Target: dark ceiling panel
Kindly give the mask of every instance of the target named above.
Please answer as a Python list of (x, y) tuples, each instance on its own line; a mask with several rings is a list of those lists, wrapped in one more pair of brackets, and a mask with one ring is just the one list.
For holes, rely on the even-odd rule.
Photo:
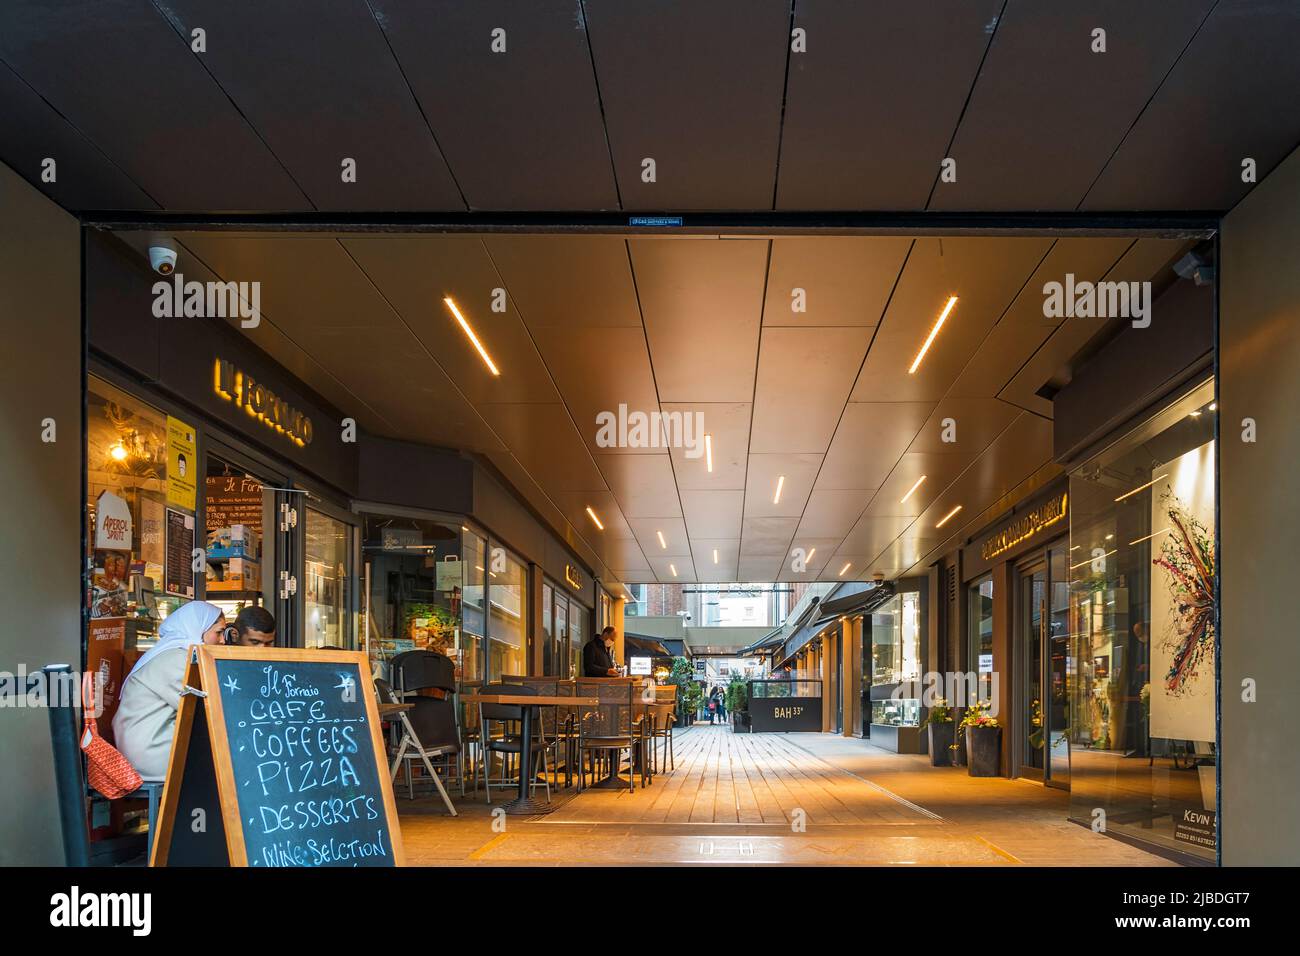
[(1242, 159), (1255, 158), (1258, 182), (1300, 143), (1300, 27), (1300, 6), (1291, 0), (1221, 0), (1084, 200), (1085, 210), (1231, 209), (1252, 186), (1242, 181)]
[[(3, 105), (4, 122), (0, 122), (0, 156), (21, 175), (56, 202), (69, 209), (108, 208), (138, 210), (158, 209), (157, 205), (92, 143), (45, 102), (8, 67), (0, 62), (0, 101)], [(43, 162), (47, 157), (55, 160), (55, 182), (42, 182)]]
[(800, 0), (795, 6), (795, 26), (807, 30), (807, 53), (791, 53), (781, 150), (777, 209), (915, 210), (924, 208), (1000, 10), (1003, 0), (934, 0), (924, 3), (872, 2), (846, 3), (839, 0)]
[[(1087, 4), (1043, 3), (1039, 0), (1009, 0), (1001, 19), (950, 152), (957, 161), (957, 182), (937, 184), (930, 208), (948, 210), (1074, 210), (1213, 4), (1213, 0), (1166, 0), (1160, 3), (1134, 3), (1130, 0), (1093, 0)], [(1092, 53), (1092, 29), (1106, 29), (1107, 52)]]
[[(287, 0), (257, 5), (255, 11), (220, 0), (169, 0), (173, 16), (186, 36), (196, 26), (207, 30), (208, 52), (201, 55), (205, 64), (319, 209), (380, 211), (463, 210), (465, 206), (434, 139), (376, 21), (363, 1), (324, 4), (310, 0)], [(345, 157), (356, 160), (356, 182), (343, 182), (341, 163)]]
[[(472, 209), (583, 210), (618, 208), (618, 198), (580, 6), (572, 0), (369, 0)], [(505, 30), (505, 52), (492, 51), (492, 31)]]
[[(169, 23), (148, 3), (137, 0), (83, 0), (54, 4), (31, 0), (8, 0), (0, 6), (0, 58), (108, 156), (130, 178), (168, 210), (302, 210), (310, 204)], [(292, 43), (312, 50), (312, 42), (299, 26)], [(256, 31), (241, 27), (235, 34), (237, 44), (245, 44)]]
[[(789, 34), (790, 0), (652, 0), (630, 4), (625, 0), (587, 0), (583, 5), (605, 112), (611, 151), (625, 209), (771, 209), (774, 188)], [(642, 182), (642, 161), (655, 159), (657, 182)]]

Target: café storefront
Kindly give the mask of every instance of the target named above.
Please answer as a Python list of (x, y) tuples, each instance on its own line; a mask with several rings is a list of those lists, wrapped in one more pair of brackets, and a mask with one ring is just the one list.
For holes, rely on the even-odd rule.
[[(591, 572), (478, 464), (453, 452), (375, 438), (254, 345), (248, 334), (221, 320), (156, 318), (149, 293), (155, 278), (129, 249), (109, 236), (87, 238), (86, 515), (86, 623), (83, 647), (87, 667), (105, 672), (109, 712), (127, 670), (154, 641), (167, 614), (191, 599), (220, 606), (229, 622), (245, 607), (262, 606), (275, 616), (280, 646), (366, 650), (378, 672), (394, 654), (423, 647), (450, 655), (463, 682), (490, 681), (509, 674), (570, 673), (596, 618), (613, 619), (615, 602)], [(413, 484), (392, 476), (431, 475), (430, 481)]]

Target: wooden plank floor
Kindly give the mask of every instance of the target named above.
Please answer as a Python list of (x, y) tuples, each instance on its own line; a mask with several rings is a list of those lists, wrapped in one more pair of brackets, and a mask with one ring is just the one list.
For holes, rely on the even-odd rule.
[(935, 818), (852, 774), (839, 769), (777, 735), (733, 734), (729, 727), (703, 725), (679, 730), (675, 742), (676, 770), (661, 772), (648, 788), (635, 790), (585, 790), (537, 823), (692, 824), (734, 824), (794, 826), (863, 825), (904, 825), (936, 822)]

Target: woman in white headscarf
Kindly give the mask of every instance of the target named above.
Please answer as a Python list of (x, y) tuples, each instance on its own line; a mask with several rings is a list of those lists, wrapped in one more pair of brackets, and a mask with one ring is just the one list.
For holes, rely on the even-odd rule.
[(138, 661), (125, 682), (113, 724), (115, 745), (145, 780), (163, 780), (167, 769), (186, 666), (188, 649), (196, 644), (219, 644), (224, 642), (227, 629), (223, 611), (207, 602), (191, 601), (168, 615), (159, 629), (159, 640)]

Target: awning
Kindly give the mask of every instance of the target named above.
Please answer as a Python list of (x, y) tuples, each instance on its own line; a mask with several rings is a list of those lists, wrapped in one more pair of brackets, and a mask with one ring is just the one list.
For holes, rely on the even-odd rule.
[(782, 642), (783, 627), (778, 627), (740, 650), (737, 656), (752, 656), (778, 645)]
[(661, 643), (655, 639), (633, 635), (625, 632), (624, 637), (625, 650), (630, 657), (633, 651), (639, 652), (639, 656), (672, 657), (673, 653)]
[(837, 589), (831, 597), (821, 603), (817, 617), (817, 623), (829, 622), (837, 617), (852, 614), (866, 613), (874, 610), (895, 596), (896, 588), (892, 582), (874, 583), (851, 582)]
[(810, 605), (809, 612), (800, 617), (804, 621), (773, 655), (773, 670), (782, 667), (817, 636), (845, 614), (868, 613), (886, 602), (895, 595), (893, 583), (873, 584), (853, 582), (842, 586), (817, 604)]

